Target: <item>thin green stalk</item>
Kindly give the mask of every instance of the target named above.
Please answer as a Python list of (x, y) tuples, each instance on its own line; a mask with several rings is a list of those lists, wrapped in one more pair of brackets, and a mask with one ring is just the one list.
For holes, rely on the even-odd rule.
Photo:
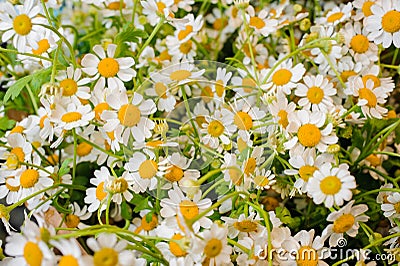
[(153, 30), (151, 34), (147, 39), (146, 41), (142, 46), (139, 51), (137, 55), (137, 58), (139, 58), (144, 49), (148, 46), (161, 27), (164, 23), (165, 19), (164, 17), (161, 17), (160, 20), (156, 26)]

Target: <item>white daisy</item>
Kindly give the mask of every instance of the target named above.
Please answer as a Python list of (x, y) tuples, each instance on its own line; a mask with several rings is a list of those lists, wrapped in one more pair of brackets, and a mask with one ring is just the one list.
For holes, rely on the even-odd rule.
[(166, 18), (170, 17), (173, 18), (174, 16), (170, 9), (174, 2), (173, 0), (144, 0), (146, 1), (141, 1), (141, 5), (143, 6), (143, 14), (146, 15), (147, 19), (151, 26), (155, 26), (159, 22), (161, 17), (165, 17)]
[(26, 0), (23, 5), (18, 5), (14, 6), (10, 3), (6, 2), (3, 7), (5, 12), (0, 12), (0, 30), (5, 32), (2, 35), (2, 42), (6, 42), (13, 37), (13, 45), (20, 52), (26, 52), (27, 42), (31, 48), (38, 49), (39, 47), (37, 42), (38, 36), (43, 29), (39, 24), (46, 24), (47, 21), (42, 14), (40, 14), (41, 9), (39, 5), (36, 4), (34, 0)]
[(87, 204), (89, 204), (88, 211), (92, 213), (99, 209), (100, 205), (102, 210), (106, 209), (106, 204), (103, 204), (105, 199), (106, 199), (109, 194), (107, 190), (106, 189), (107, 180), (110, 176), (109, 172), (107, 168), (103, 166), (100, 170), (96, 170), (94, 173), (95, 177), (90, 179), (90, 183), (96, 187), (91, 187), (86, 190), (86, 196), (83, 201)]
[(212, 148), (217, 148), (221, 141), (225, 146), (231, 142), (230, 137), (235, 130), (235, 126), (233, 124), (233, 114), (226, 109), (222, 108), (223, 109), (215, 111), (213, 115), (205, 117), (206, 122), (202, 124), (202, 128), (199, 133), (202, 133), (201, 141), (206, 145)]
[(268, 106), (270, 111), (273, 116), (275, 121), (285, 130), (289, 123), (288, 119), (288, 114), (293, 113), (296, 108), (296, 104), (293, 102), (289, 102), (286, 95), (284, 93), (280, 92), (276, 94), (276, 100), (272, 101)]
[(252, 28), (253, 28), (255, 33), (263, 35), (265, 37), (272, 33), (276, 31), (278, 23), (277, 19), (269, 18), (269, 14), (267, 10), (263, 8), (256, 16), (254, 7), (250, 5), (246, 10), (246, 15), (245, 15), (248, 25)]
[(159, 73), (155, 72), (150, 74), (152, 82), (152, 87), (146, 90), (146, 94), (150, 96), (157, 96), (156, 102), (157, 104), (157, 109), (161, 111), (171, 112), (174, 108), (176, 103), (176, 99), (170, 88), (170, 80)]
[(114, 58), (117, 45), (113, 44), (108, 44), (106, 53), (101, 45), (96, 45), (92, 48), (95, 54), (88, 54), (84, 56), (81, 63), (83, 67), (82, 71), (91, 76), (93, 81), (97, 80), (93, 90), (101, 89), (99, 90), (103, 90), (106, 86), (112, 90), (117, 89), (121, 91), (125, 91), (126, 90), (123, 82), (127, 82), (131, 80), (136, 76), (136, 71), (131, 68), (135, 63), (133, 58), (131, 57)]
[(121, 177), (116, 178), (116, 177), (112, 175), (108, 175), (108, 177), (106, 181), (106, 189), (111, 193), (112, 197), (112, 201), (119, 205), (121, 204), (123, 199), (124, 199), (129, 202), (133, 197), (131, 190), (133, 190), (132, 185), (133, 185), (135, 181), (133, 177), (129, 172), (125, 171), (124, 171)]
[(87, 265), (85, 264), (89, 262), (89, 257), (87, 256), (83, 256), (79, 244), (76, 239), (61, 239), (56, 241), (54, 240), (50, 240), (50, 244), (56, 248), (61, 254), (57, 259), (58, 265)]
[(387, 197), (387, 202), (384, 202), (381, 206), (382, 211), (384, 211), (384, 216), (389, 218), (392, 222), (394, 218), (400, 218), (400, 193), (396, 192), (392, 193), (390, 193)]
[(193, 14), (189, 14), (179, 20), (174, 20), (174, 25), (176, 29), (175, 31), (175, 35), (181, 43), (187, 42), (190, 39), (198, 33), (201, 29), (203, 25), (204, 21), (202, 15), (200, 15), (195, 18)]
[(329, 222), (333, 222), (333, 224), (329, 224), (324, 230), (321, 236), (325, 238), (329, 237), (329, 246), (333, 247), (337, 246), (338, 240), (343, 239), (344, 233), (345, 233), (351, 237), (355, 237), (358, 233), (359, 226), (359, 222), (367, 222), (369, 218), (367, 215), (362, 214), (368, 210), (368, 206), (364, 204), (353, 206), (355, 200), (352, 200), (338, 211), (329, 214), (326, 220)]
[(356, 13), (353, 17), (354, 20), (357, 21), (364, 19), (364, 24), (365, 22), (365, 18), (366, 18), (372, 15), (371, 7), (376, 3), (380, 3), (382, 1), (380, 0), (354, 0), (353, 3), (354, 8), (356, 9)]
[(329, 96), (333, 96), (336, 94), (336, 90), (326, 77), (325, 79), (324, 76), (320, 74), (316, 76), (304, 76), (303, 80), (305, 84), (299, 83), (294, 93), (297, 96), (302, 97), (298, 102), (298, 104), (307, 110), (311, 110), (314, 112), (320, 111), (325, 112), (333, 107), (333, 99)]
[(358, 97), (358, 101), (357, 105), (361, 106), (361, 110), (366, 117), (372, 117), (376, 118), (381, 119), (383, 115), (387, 113), (387, 109), (378, 104), (384, 104), (386, 101), (387, 95), (381, 86), (374, 89), (374, 83), (371, 79), (364, 83), (361, 77), (356, 77), (350, 84), (350, 88), (353, 89), (353, 96)]
[(400, 5), (398, 0), (384, 0), (380, 5), (376, 3), (370, 7), (372, 14), (365, 19), (365, 29), (369, 32), (368, 36), (369, 40), (374, 41), (375, 44), (382, 44), (384, 48), (388, 48), (393, 42), (396, 48), (400, 48)]
[(327, 13), (325, 17), (320, 18), (317, 22), (320, 24), (336, 25), (350, 18), (352, 9), (353, 9), (352, 4), (353, 3), (347, 3), (347, 4), (340, 7), (337, 6), (335, 7)]
[(55, 124), (55, 128), (60, 128), (64, 130), (71, 130), (71, 129), (88, 125), (90, 121), (94, 118), (94, 113), (91, 108), (89, 104), (83, 106), (77, 98), (71, 98), (71, 100), (64, 103), (60, 103), (56, 104), (55, 110), (53, 110), (52, 115), (50, 120)]
[(289, 114), (289, 124), (287, 127), (288, 132), (297, 134), (284, 144), (285, 149), (291, 149), (297, 146), (308, 148), (317, 148), (321, 152), (325, 152), (328, 146), (328, 145), (337, 143), (338, 139), (333, 129), (333, 125), (330, 123), (325, 126), (326, 120), (326, 115), (321, 112), (310, 112), (305, 110), (301, 110), (294, 113)]
[(81, 78), (82, 73), (81, 69), (78, 68), (74, 70), (73, 66), (69, 66), (65, 72), (61, 72), (56, 79), (60, 82), (60, 85), (62, 96), (68, 97), (72, 96), (76, 96), (80, 99), (90, 99), (90, 87), (87, 85), (92, 81), (88, 78)]
[(316, 204), (320, 204), (324, 202), (325, 207), (329, 208), (335, 205), (339, 206), (343, 205), (345, 199), (347, 201), (352, 198), (352, 193), (351, 189), (356, 188), (356, 184), (354, 176), (352, 176), (348, 170), (349, 166), (345, 164), (341, 164), (337, 167), (332, 167), (331, 163), (324, 163), (319, 169), (314, 172), (313, 176), (308, 183), (307, 190), (310, 195), (313, 199)]
[(202, 254), (202, 259), (203, 263), (206, 259), (208, 265), (220, 265), (227, 264), (231, 262), (230, 255), (232, 253), (232, 249), (227, 243), (227, 235), (228, 231), (226, 227), (221, 227), (217, 224), (213, 223), (210, 229), (205, 231), (201, 232), (202, 239), (196, 238), (192, 252), (199, 254)]
[(127, 92), (123, 91), (121, 92), (117, 92), (108, 96), (106, 101), (113, 110), (111, 111), (106, 110), (102, 112), (101, 117), (106, 123), (103, 128), (108, 132), (115, 131), (116, 135), (114, 136), (123, 136), (118, 140), (122, 143), (127, 144), (130, 136), (132, 135), (135, 140), (143, 143), (145, 139), (151, 137), (151, 130), (156, 126), (154, 122), (147, 118), (148, 115), (153, 114), (156, 110), (155, 103), (149, 99), (145, 100), (141, 94), (134, 92), (131, 101), (128, 100)]

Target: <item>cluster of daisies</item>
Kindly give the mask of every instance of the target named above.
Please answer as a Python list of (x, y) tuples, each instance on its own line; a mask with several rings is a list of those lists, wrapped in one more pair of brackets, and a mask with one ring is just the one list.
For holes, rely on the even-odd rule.
[[(358, 0), (341, 4), (321, 0), (321, 6), (304, 6), (286, 1), (209, 0), (88, 0), (72, 1), (50, 0), (0, 2), (0, 80), (2, 103), (0, 111), (1, 130), (5, 129), (0, 140), (0, 218), (8, 234), (0, 249), (0, 264), (43, 265), (301, 265), (378, 265), (370, 256), (336, 257), (334, 251), (346, 240), (349, 248), (364, 254), (368, 251), (389, 254), (387, 263), (398, 263), (400, 259), (400, 190), (399, 183), (400, 121), (396, 113), (399, 106), (395, 99), (400, 57), (400, 2), (396, 0)], [(22, 205), (25, 211), (25, 217), (20, 229), (9, 222), (15, 208)], [(10, 112), (27, 114), (13, 122), (9, 120)]]

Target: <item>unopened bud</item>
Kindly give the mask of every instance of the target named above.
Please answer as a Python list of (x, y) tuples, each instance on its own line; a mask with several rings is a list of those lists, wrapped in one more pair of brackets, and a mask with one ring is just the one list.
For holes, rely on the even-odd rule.
[(309, 30), (311, 25), (311, 21), (307, 18), (303, 19), (300, 23), (300, 30), (304, 31), (308, 31)]
[(329, 145), (327, 149), (327, 152), (333, 154), (338, 153), (340, 150), (340, 145), (338, 144), (331, 144), (333, 145)]

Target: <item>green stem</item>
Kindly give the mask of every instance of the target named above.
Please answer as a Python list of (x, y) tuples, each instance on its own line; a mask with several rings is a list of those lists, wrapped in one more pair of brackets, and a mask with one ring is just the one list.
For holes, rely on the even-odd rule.
[(165, 19), (164, 17), (161, 17), (160, 20), (156, 26), (153, 30), (151, 34), (147, 39), (146, 41), (140, 49), (137, 55), (137, 59), (138, 59), (143, 51), (150, 43), (161, 27), (164, 23)]

